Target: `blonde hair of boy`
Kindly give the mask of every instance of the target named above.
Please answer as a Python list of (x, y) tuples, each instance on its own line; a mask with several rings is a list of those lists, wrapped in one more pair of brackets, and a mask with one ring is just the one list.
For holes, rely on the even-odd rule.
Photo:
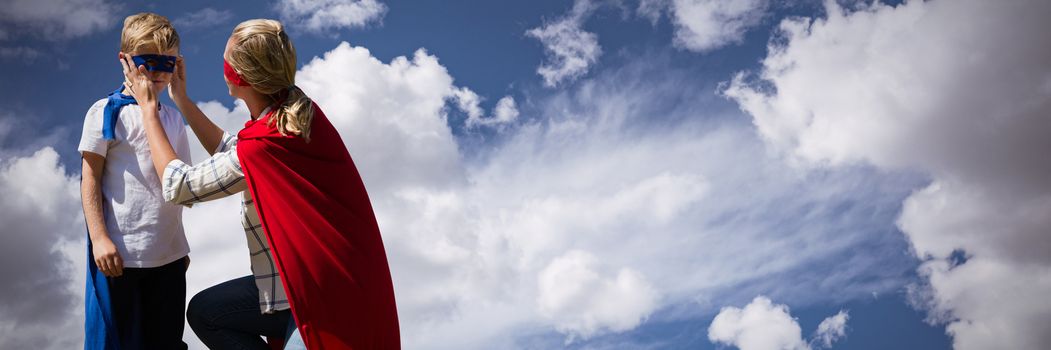
[(313, 101), (298, 87), (294, 85), (297, 61), (295, 48), (285, 32), (281, 23), (275, 20), (265, 19), (254, 19), (243, 22), (236, 26), (231, 36), (233, 44), (228, 62), (253, 89), (267, 96), (273, 101), (280, 102), (273, 115), (268, 121), (268, 125), (276, 124), (281, 135), (296, 134), (309, 142), (310, 128), (314, 112)]
[(180, 39), (178, 34), (172, 24), (166, 17), (152, 13), (141, 13), (129, 16), (125, 19), (121, 35), (121, 51), (127, 53), (139, 52), (153, 49), (160, 53), (179, 47)]

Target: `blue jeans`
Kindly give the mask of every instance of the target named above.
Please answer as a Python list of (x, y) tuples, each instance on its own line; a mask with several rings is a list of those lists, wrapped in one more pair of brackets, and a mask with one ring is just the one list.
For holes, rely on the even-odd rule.
[(306, 346), (301, 337), (295, 323), (293, 319), (290, 323), (291, 333), (286, 341), (284, 348), (284, 350), (307, 350)]
[(278, 311), (272, 314), (262, 314), (260, 310), (258, 290), (253, 276), (247, 276), (222, 283), (200, 292), (191, 299), (187, 311), (187, 321), (197, 336), (210, 349), (253, 349), (268, 350), (269, 348), (261, 336), (265, 336), (272, 339), (287, 339), (296, 327), (290, 310)]

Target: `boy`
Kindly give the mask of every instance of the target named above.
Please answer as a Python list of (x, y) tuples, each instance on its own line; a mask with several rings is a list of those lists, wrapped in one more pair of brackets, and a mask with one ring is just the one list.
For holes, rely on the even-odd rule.
[[(154, 169), (143, 125), (141, 109), (122, 87), (96, 103), (87, 112), (79, 148), (82, 155), (82, 201), (89, 238), (89, 270), (86, 302), (85, 349), (112, 349), (118, 344), (121, 349), (186, 349), (186, 344), (182, 342), (185, 304), (185, 272), (189, 262), (189, 249), (182, 225), (181, 206), (165, 202), (160, 182)], [(155, 93), (163, 91), (171, 81), (179, 49), (179, 36), (167, 18), (153, 13), (140, 13), (126, 18), (122, 29), (120, 51), (134, 59), (137, 65), (145, 65)], [(188, 141), (181, 114), (174, 108), (162, 104), (159, 112), (163, 126), (180, 159), (189, 162)]]

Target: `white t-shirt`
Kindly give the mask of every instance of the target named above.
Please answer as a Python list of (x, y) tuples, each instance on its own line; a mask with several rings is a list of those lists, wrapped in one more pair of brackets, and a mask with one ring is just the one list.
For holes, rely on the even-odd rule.
[[(161, 266), (187, 256), (189, 249), (182, 223), (182, 206), (166, 202), (163, 197), (161, 184), (153, 164), (142, 118), (142, 110), (139, 105), (127, 105), (122, 108), (115, 127), (113, 140), (103, 139), (102, 126), (107, 98), (95, 103), (86, 114), (79, 151), (96, 153), (106, 158), (101, 180), (102, 186), (103, 214), (110, 239), (114, 242), (124, 263), (124, 267), (145, 268)], [(189, 149), (186, 131), (181, 114), (174, 108), (162, 104), (160, 111), (160, 119), (168, 137), (180, 160), (189, 163)]]

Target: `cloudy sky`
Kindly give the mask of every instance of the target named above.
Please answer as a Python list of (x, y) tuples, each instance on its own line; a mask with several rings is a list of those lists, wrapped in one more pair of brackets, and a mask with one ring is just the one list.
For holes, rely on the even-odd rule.
[[(150, 10), (171, 18), (181, 34), (191, 97), (226, 130), (236, 132), (248, 117), (247, 108), (227, 95), (221, 72), (221, 51), (232, 28), (246, 18), (275, 18), (284, 21), (299, 52), (298, 85), (317, 101), (341, 133), (364, 178), (378, 216), (391, 265), (405, 347), (415, 349), (678, 348), (687, 349), (1051, 349), (1051, 133), (1051, 2), (1036, 0), (823, 1), (746, 0), (405, 1), (356, 0), (141, 3), (104, 0), (10, 0), (0, 5), (0, 231), (5, 242), (0, 245), (0, 348), (71, 349), (82, 343), (85, 234), (79, 199), (79, 155), (75, 150), (86, 109), (122, 82), (116, 59), (121, 21), (129, 14)], [(250, 272), (235, 199), (195, 206), (184, 213), (193, 264), (188, 273), (188, 294)], [(184, 336), (193, 349), (204, 348), (188, 327)], [(205, 152), (193, 141), (195, 161)]]

